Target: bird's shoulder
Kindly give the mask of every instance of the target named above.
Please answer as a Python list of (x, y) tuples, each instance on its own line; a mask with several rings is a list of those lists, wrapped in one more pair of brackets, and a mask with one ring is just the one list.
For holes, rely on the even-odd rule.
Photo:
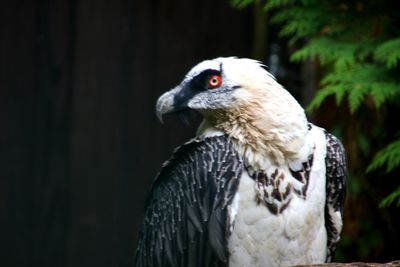
[(208, 173), (215, 171), (219, 171), (230, 168), (237, 169), (243, 162), (242, 158), (236, 150), (231, 139), (226, 135), (211, 135), (213, 136), (201, 137), (197, 137), (192, 139), (175, 149), (169, 159), (163, 163), (161, 169), (157, 175), (152, 187), (154, 188), (159, 182), (162, 182), (167, 179), (176, 172), (179, 168), (186, 167), (200, 169), (205, 169), (206, 167)]
[[(227, 262), (228, 255), (227, 238), (230, 227), (229, 207), (237, 191), (243, 167), (241, 159), (229, 138), (225, 136), (215, 136), (202, 139), (196, 138), (186, 143), (175, 150), (172, 156), (163, 166), (154, 182), (146, 204), (145, 213), (136, 258), (137, 266), (207, 266), (212, 263), (220, 266)], [(146, 253), (150, 253), (154, 260), (150, 260)]]

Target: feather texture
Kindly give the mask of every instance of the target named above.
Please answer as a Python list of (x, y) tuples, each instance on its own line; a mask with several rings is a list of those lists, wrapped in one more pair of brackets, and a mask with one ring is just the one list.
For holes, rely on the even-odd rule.
[(343, 146), (339, 140), (336, 137), (329, 133), (325, 132), (327, 143), (327, 152), (325, 161), (326, 163), (326, 193), (325, 220), (326, 230), (327, 228), (328, 243), (327, 262), (330, 262), (333, 258), (336, 246), (340, 239), (340, 235), (342, 228), (342, 216), (346, 193), (346, 186), (347, 168), (345, 155)]
[(226, 266), (228, 262), (228, 251), (227, 242), (230, 229), (229, 207), (235, 195), (243, 169), (242, 160), (234, 149), (230, 139), (225, 136), (217, 136), (202, 140), (196, 139), (178, 148), (171, 159), (165, 164), (153, 184), (151, 193), (147, 201), (144, 221), (140, 235), (135, 262), (136, 266)]

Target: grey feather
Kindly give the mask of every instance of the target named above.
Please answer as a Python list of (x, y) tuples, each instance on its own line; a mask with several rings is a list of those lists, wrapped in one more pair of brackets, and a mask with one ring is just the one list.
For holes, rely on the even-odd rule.
[(228, 214), (228, 209), (236, 193), (243, 168), (242, 160), (233, 147), (231, 140), (225, 136), (219, 136), (189, 142), (176, 150), (173, 156), (163, 167), (153, 184), (151, 192), (146, 204), (145, 216), (140, 235), (135, 260), (135, 266), (227, 266), (229, 257), (228, 248), (228, 237), (230, 226), (230, 222)]
[(342, 143), (334, 136), (326, 132), (325, 134), (327, 143), (327, 152), (325, 160), (326, 166), (326, 191), (325, 222), (328, 239), (328, 247), (327, 262), (330, 262), (333, 258), (336, 246), (340, 239), (340, 230), (333, 220), (333, 212), (340, 212), (343, 219), (343, 209), (345, 201), (346, 191), (347, 166), (346, 162), (345, 153)]

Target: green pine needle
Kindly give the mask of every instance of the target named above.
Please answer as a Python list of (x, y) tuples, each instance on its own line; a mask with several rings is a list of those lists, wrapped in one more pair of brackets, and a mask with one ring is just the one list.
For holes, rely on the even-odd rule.
[(396, 202), (396, 206), (400, 206), (400, 187), (397, 188), (397, 189), (386, 197), (380, 202), (379, 207), (382, 208), (390, 206), (392, 203)]
[(330, 95), (334, 95), (336, 91), (335, 87), (333, 86), (331, 87), (326, 87), (318, 91), (313, 99), (306, 109), (309, 112), (319, 108), (326, 98)]
[(398, 62), (400, 59), (400, 38), (396, 38), (385, 42), (379, 46), (377, 48), (374, 54), (374, 56), (375, 60), (384, 62), (387, 68), (391, 68), (396, 67)]
[(295, 0), (267, 0), (266, 3), (264, 7), (265, 10), (269, 10), (286, 6), (292, 4), (296, 2)]
[(367, 168), (366, 172), (370, 172), (385, 165), (386, 163), (386, 172), (389, 172), (393, 170), (400, 165), (400, 140), (391, 143), (383, 149), (377, 153), (373, 159), (371, 164)]
[(240, 9), (242, 9), (248, 6), (254, 2), (254, 0), (229, 0), (230, 4), (234, 7)]

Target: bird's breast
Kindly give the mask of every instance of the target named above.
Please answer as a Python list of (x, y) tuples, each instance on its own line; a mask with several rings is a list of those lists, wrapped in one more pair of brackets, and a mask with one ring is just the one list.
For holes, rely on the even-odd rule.
[(230, 266), (264, 266), (269, 267), (302, 264), (321, 263), (325, 261), (326, 256), (327, 238), (324, 215), (325, 199), (325, 172), (323, 142), (316, 142), (313, 157), (307, 158), (313, 165), (303, 164), (308, 173), (297, 177), (289, 167), (271, 170), (257, 176), (253, 173), (243, 172), (235, 200), (237, 200), (233, 229), (229, 240), (230, 260)]
[[(323, 262), (326, 255), (326, 233), (324, 225), (323, 207), (317, 203), (309, 203), (291, 192), (283, 204), (278, 209), (286, 206), (282, 212), (278, 213), (271, 209), (264, 203), (257, 201), (258, 195), (256, 182), (245, 172), (242, 176), (237, 195), (238, 203), (233, 229), (229, 242), (230, 258), (230, 266), (277, 266), (294, 265), (298, 263), (308, 263)], [(323, 203), (322, 198), (319, 202)]]

